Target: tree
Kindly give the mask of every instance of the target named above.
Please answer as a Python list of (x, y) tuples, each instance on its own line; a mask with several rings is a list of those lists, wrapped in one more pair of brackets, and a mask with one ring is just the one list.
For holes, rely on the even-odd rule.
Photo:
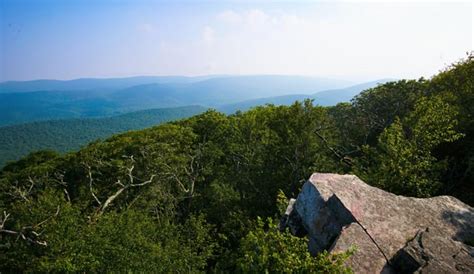
[(457, 112), (455, 108), (447, 103), (439, 96), (421, 98), (416, 104), (414, 111), (409, 113), (403, 120), (396, 118), (394, 123), (383, 131), (378, 140), (377, 147), (364, 147), (369, 159), (359, 170), (364, 179), (373, 184), (395, 193), (419, 197), (428, 197), (436, 194), (442, 184), (440, 180), (447, 167), (445, 159), (437, 159), (433, 154), (433, 150), (438, 146), (444, 143), (449, 143), (457, 140), (464, 135), (456, 131), (457, 119)]
[(402, 80), (394, 82), (389, 82), (367, 90), (363, 91), (352, 100), (353, 109), (351, 111), (353, 116), (350, 118), (353, 122), (345, 128), (340, 129), (352, 132), (347, 136), (352, 136), (351, 143), (362, 145), (374, 145), (377, 141), (378, 136), (389, 126), (395, 121), (396, 117), (403, 119), (406, 115), (412, 111), (417, 100), (427, 92), (427, 81), (422, 78), (418, 80)]
[(307, 239), (295, 237), (287, 231), (282, 233), (278, 231), (277, 226), (269, 217), (266, 222), (259, 218), (255, 228), (248, 233), (242, 240), (240, 250), (241, 256), (238, 262), (238, 266), (241, 271), (245, 273), (351, 273), (350, 269), (344, 266), (344, 261), (352, 254), (353, 250), (338, 254), (330, 254), (326, 252), (321, 253), (314, 257), (308, 252), (307, 243)]

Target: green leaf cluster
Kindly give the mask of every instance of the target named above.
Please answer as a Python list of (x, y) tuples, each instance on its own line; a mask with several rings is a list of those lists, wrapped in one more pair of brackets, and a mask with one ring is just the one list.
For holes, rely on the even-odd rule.
[(258, 218), (255, 228), (248, 233), (242, 240), (240, 250), (241, 256), (238, 262), (239, 270), (244, 273), (353, 273), (344, 263), (347, 258), (355, 252), (354, 248), (342, 253), (330, 254), (323, 252), (314, 257), (308, 252), (307, 243), (307, 239), (295, 237), (287, 231), (281, 233), (273, 220), (269, 217), (265, 222), (260, 218)]

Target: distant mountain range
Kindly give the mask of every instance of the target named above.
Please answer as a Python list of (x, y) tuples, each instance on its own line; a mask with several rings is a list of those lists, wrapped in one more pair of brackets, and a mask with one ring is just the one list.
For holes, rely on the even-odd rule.
[(56, 120), (23, 124), (10, 126), (0, 127), (0, 169), (6, 162), (16, 160), (34, 151), (48, 149), (60, 152), (67, 152), (78, 149), (83, 146), (93, 141), (106, 138), (118, 133), (146, 128), (170, 121), (190, 117), (206, 111), (206, 108), (198, 106), (189, 106), (185, 107), (145, 110), (112, 117), (93, 119), (88, 118), (78, 119)]
[(119, 78), (85, 78), (70, 80), (52, 80), (46, 79), (27, 81), (9, 81), (0, 83), (0, 93), (14, 93), (38, 91), (72, 91), (95, 90), (113, 90), (122, 89), (138, 85), (158, 83), (190, 83), (214, 78), (223, 77), (218, 75), (210, 75), (208, 76), (189, 77), (183, 76), (142, 76)]
[(227, 113), (232, 113), (238, 110), (244, 111), (256, 106), (265, 104), (284, 105), (288, 105), (293, 103), (296, 101), (302, 101), (306, 99), (314, 99), (315, 104), (323, 106), (328, 106), (335, 105), (341, 102), (348, 102), (362, 91), (371, 88), (392, 80), (390, 79), (381, 79), (379, 80), (360, 84), (340, 89), (334, 89), (322, 91), (311, 94), (299, 94), (278, 96), (274, 97), (260, 98), (227, 105), (217, 108), (221, 111)]
[(326, 106), (349, 101), (363, 90), (374, 87), (389, 80), (385, 79), (354, 85), (346, 81), (312, 77), (265, 75), (249, 76), (232, 76), (216, 75), (214, 76), (190, 77), (171, 76), (157, 77), (139, 77), (108, 79), (82, 79), (66, 81), (44, 80), (0, 83), (0, 168), (8, 161), (16, 160), (33, 151), (47, 149), (63, 152), (75, 150), (95, 140), (106, 138), (118, 133), (150, 127), (168, 121), (189, 117), (203, 112), (210, 107), (228, 114), (265, 104), (286, 105), (309, 98), (314, 100), (315, 104)]
[(317, 104), (328, 105), (347, 100), (365, 88), (371, 87), (384, 80), (353, 86), (347, 81), (313, 77), (274, 75), (233, 76), (216, 75), (195, 77), (169, 76), (156, 77), (150, 76), (109, 79), (80, 79), (67, 81), (49, 80), (41, 80), (21, 82), (8, 82), (0, 83), (0, 126), (11, 125), (36, 121), (78, 118), (91, 118), (108, 117), (145, 109), (175, 107), (193, 105), (199, 105), (215, 108), (228, 113), (240, 109), (244, 110), (255, 105), (268, 103), (287, 104), (306, 98), (315, 98)]

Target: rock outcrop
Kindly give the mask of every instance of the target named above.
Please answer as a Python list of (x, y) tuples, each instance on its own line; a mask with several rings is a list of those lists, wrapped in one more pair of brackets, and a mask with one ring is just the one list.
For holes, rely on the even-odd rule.
[(453, 197), (445, 196), (424, 199), (398, 196), (368, 185), (354, 175), (344, 175), (315, 173), (304, 185), (296, 200), (291, 202), (280, 225), (281, 229), (289, 227), (291, 232), (301, 236), (305, 231), (309, 238), (309, 251), (314, 254), (323, 250), (334, 252), (344, 251), (352, 246), (356, 246), (356, 252), (347, 262), (356, 273), (470, 273), (474, 273), (474, 247), (470, 246), (474, 239), (474, 209)]

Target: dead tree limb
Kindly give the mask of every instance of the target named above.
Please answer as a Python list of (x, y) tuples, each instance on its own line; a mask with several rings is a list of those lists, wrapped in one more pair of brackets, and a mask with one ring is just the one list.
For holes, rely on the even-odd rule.
[(89, 165), (85, 165), (87, 169), (89, 181), (89, 189), (92, 196), (99, 206), (102, 206), (102, 204), (94, 192), (93, 187), (93, 178), (91, 168)]
[(349, 166), (352, 166), (352, 162), (350, 158), (344, 155), (336, 149), (331, 146), (325, 137), (321, 135), (319, 131), (322, 130), (319, 128), (315, 130), (314, 131), (314, 132), (326, 147), (328, 149), (342, 162)]
[[(88, 181), (89, 185), (89, 190), (94, 200), (98, 205), (97, 211), (97, 215), (101, 216), (112, 203), (125, 191), (130, 188), (141, 187), (152, 183), (157, 175), (153, 174), (148, 180), (141, 182), (135, 182), (136, 179), (141, 180), (132, 175), (135, 168), (135, 165), (131, 165), (130, 167), (126, 167), (127, 174), (126, 175), (127, 180), (123, 181), (119, 179), (113, 184), (120, 186), (114, 193), (106, 198), (104, 202), (101, 201), (94, 191), (94, 179), (92, 174), (92, 170), (90, 165), (84, 164), (87, 170)], [(133, 164), (135, 161), (132, 155), (128, 157)]]
[(30, 201), (28, 197), (31, 193), (34, 187), (35, 183), (33, 179), (29, 176), (27, 180), (30, 184), (29, 187), (24, 187), (20, 186), (18, 181), (15, 181), (15, 182), (14, 186), (11, 186), (11, 191), (7, 193), (8, 195), (13, 197), (15, 199), (21, 199), (27, 202), (31, 202)]
[(64, 193), (68, 202), (71, 202), (71, 199), (69, 193), (67, 189), (68, 185), (67, 184), (64, 180), (64, 174), (63, 174), (59, 172), (55, 174), (57, 184), (58, 183), (61, 187), (62, 185), (63, 191)]
[(37, 239), (43, 233), (35, 231), (48, 222), (52, 219), (58, 216), (60, 212), (60, 207), (58, 204), (56, 212), (45, 219), (36, 224), (29, 226), (23, 226), (19, 231), (9, 229), (5, 229), (6, 222), (11, 215), (5, 211), (3, 212), (3, 216), (0, 220), (0, 233), (11, 235), (16, 235), (18, 238), (37, 245), (47, 246), (47, 242), (43, 240)]

